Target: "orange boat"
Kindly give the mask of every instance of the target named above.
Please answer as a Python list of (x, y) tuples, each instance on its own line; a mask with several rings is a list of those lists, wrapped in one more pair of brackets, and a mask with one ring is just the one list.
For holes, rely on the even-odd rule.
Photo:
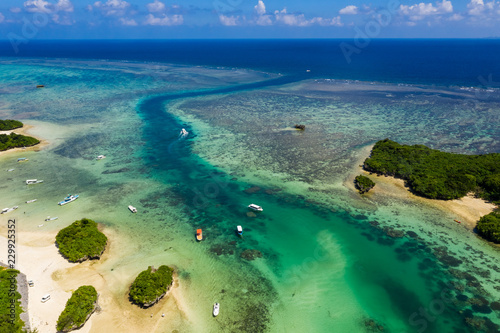
[(197, 229), (196, 236), (197, 241), (201, 241), (203, 237), (202, 236), (202, 229)]
[(462, 222), (455, 219), (454, 221), (458, 223), (460, 223)]

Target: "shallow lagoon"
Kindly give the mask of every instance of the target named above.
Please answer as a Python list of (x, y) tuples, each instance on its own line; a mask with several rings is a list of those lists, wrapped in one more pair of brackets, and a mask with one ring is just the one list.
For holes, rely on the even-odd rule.
[[(15, 167), (16, 171), (1, 174), (0, 198), (6, 207), (37, 197), (37, 203), (21, 207), (16, 213), (19, 218), (29, 217), (21, 230), (56, 230), (84, 216), (102, 222), (133, 240), (120, 257), (105, 263), (100, 273), (109, 278), (150, 262), (176, 265), (184, 294), (200, 323), (181, 322), (170, 329), (193, 330), (200, 326), (215, 331), (278, 332), (308, 330), (319, 332), (349, 331), (432, 332), (473, 332), (478, 322), (484, 331), (498, 331), (498, 311), (492, 311), (489, 303), (500, 300), (500, 271), (499, 252), (462, 227), (449, 223), (453, 217), (424, 205), (387, 198), (364, 200), (343, 185), (361, 159), (367, 145), (386, 137), (405, 143), (420, 143), (448, 151), (475, 153), (500, 152), (498, 137), (499, 98), (496, 91), (479, 100), (475, 92), (457, 88), (400, 86), (327, 80), (283, 81), (283, 85), (267, 86), (264, 80), (280, 78), (275, 75), (241, 70), (197, 68), (149, 64), (27, 60), (4, 62), (2, 76), (2, 118), (16, 118), (35, 125), (39, 134), (53, 144), (39, 153), (14, 153), (0, 160), (0, 171)], [(69, 193), (80, 193), (81, 199), (64, 208), (55, 205)], [(209, 312), (214, 301), (221, 303), (221, 315), (214, 321)], [(247, 205), (252, 202), (265, 207), (262, 213), (248, 214)], [(206, 241), (195, 243), (193, 230), (203, 228)], [(28, 187), (22, 184), (28, 178), (45, 179), (43, 184)], [(263, 257), (248, 261), (248, 250), (258, 250)], [(304, 133), (290, 129), (296, 123), (307, 124)], [(244, 238), (235, 237), (236, 224), (244, 227)], [(139, 209), (138, 215), (130, 215), (126, 208), (131, 203)], [(47, 215), (60, 218), (37, 228)], [(19, 165), (14, 159), (26, 155), (31, 161)], [(186, 139), (178, 137), (181, 127), (191, 132)], [(42, 81), (48, 88), (36, 90), (32, 87)], [(96, 162), (95, 158), (100, 153), (108, 157)], [(117, 298), (125, 286), (116, 286)]]

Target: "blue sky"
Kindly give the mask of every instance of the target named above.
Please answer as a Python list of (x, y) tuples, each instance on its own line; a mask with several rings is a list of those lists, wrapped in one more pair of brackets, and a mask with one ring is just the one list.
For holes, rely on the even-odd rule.
[(448, 38), (500, 37), (500, 0), (441, 0), (437, 1), (391, 0), (312, 0), (308, 1), (286, 0), (114, 0), (0, 0), (0, 32), (3, 40), (15, 36), (23, 38), (124, 38), (350, 38), (367, 36), (371, 38), (431, 38), (438, 37)]

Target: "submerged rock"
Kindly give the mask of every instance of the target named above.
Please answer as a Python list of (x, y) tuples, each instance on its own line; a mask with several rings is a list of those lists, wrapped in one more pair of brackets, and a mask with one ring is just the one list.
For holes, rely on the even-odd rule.
[(305, 130), (305, 125), (297, 124), (296, 125), (295, 123), (294, 128), (300, 130)]
[(262, 253), (260, 251), (253, 249), (248, 249), (244, 251), (240, 254), (241, 259), (242, 258), (251, 261), (257, 258), (261, 258), (262, 257)]
[(250, 194), (256, 193), (260, 191), (261, 189), (261, 188), (257, 186), (253, 186), (249, 188), (244, 190), (245, 193)]

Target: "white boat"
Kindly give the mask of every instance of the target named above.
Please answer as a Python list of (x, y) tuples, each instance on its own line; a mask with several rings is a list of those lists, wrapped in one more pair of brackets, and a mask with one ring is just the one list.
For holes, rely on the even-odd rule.
[(27, 181), (26, 179), (26, 183), (27, 185), (34, 184), (43, 183), (43, 180), (32, 179), (28, 179)]
[(253, 204), (251, 204), (247, 207), (255, 211), (259, 211), (259, 212), (263, 211), (263, 208), (262, 207), (252, 203)]
[(17, 209), (18, 207), (19, 206), (15, 206), (11, 208), (6, 208), (2, 209), (2, 211), (0, 213), (1, 214), (9, 213), (10, 212)]
[(131, 205), (129, 205), (128, 208), (132, 213), (137, 213), (137, 209)]
[(45, 220), (46, 221), (51, 221), (56, 220), (59, 218), (57, 217), (52, 217), (48, 216)]
[(28, 161), (28, 159), (26, 158), (19, 158), (18, 157), (17, 162), (21, 162)]
[(62, 205), (61, 206), (74, 201), (77, 199), (78, 199), (79, 195), (68, 195), (64, 200), (58, 203), (58, 205)]
[(213, 307), (213, 315), (214, 317), (218, 316), (219, 312), (219, 307), (220, 307), (219, 303), (215, 303)]
[(26, 201), (26, 203), (32, 203), (37, 201), (37, 199), (34, 199)]
[(243, 232), (243, 230), (241, 226), (239, 224), (237, 227), (237, 231), (238, 235), (240, 235), (241, 236)]
[(13, 168), (11, 169), (6, 170), (9, 172), (11, 172), (15, 170), (14, 168)]
[(104, 155), (100, 155), (96, 157), (96, 160), (100, 160), (106, 158), (106, 156)]
[(188, 133), (183, 127), (182, 130), (181, 130), (179, 135), (180, 137), (184, 137), (188, 135), (189, 131)]

